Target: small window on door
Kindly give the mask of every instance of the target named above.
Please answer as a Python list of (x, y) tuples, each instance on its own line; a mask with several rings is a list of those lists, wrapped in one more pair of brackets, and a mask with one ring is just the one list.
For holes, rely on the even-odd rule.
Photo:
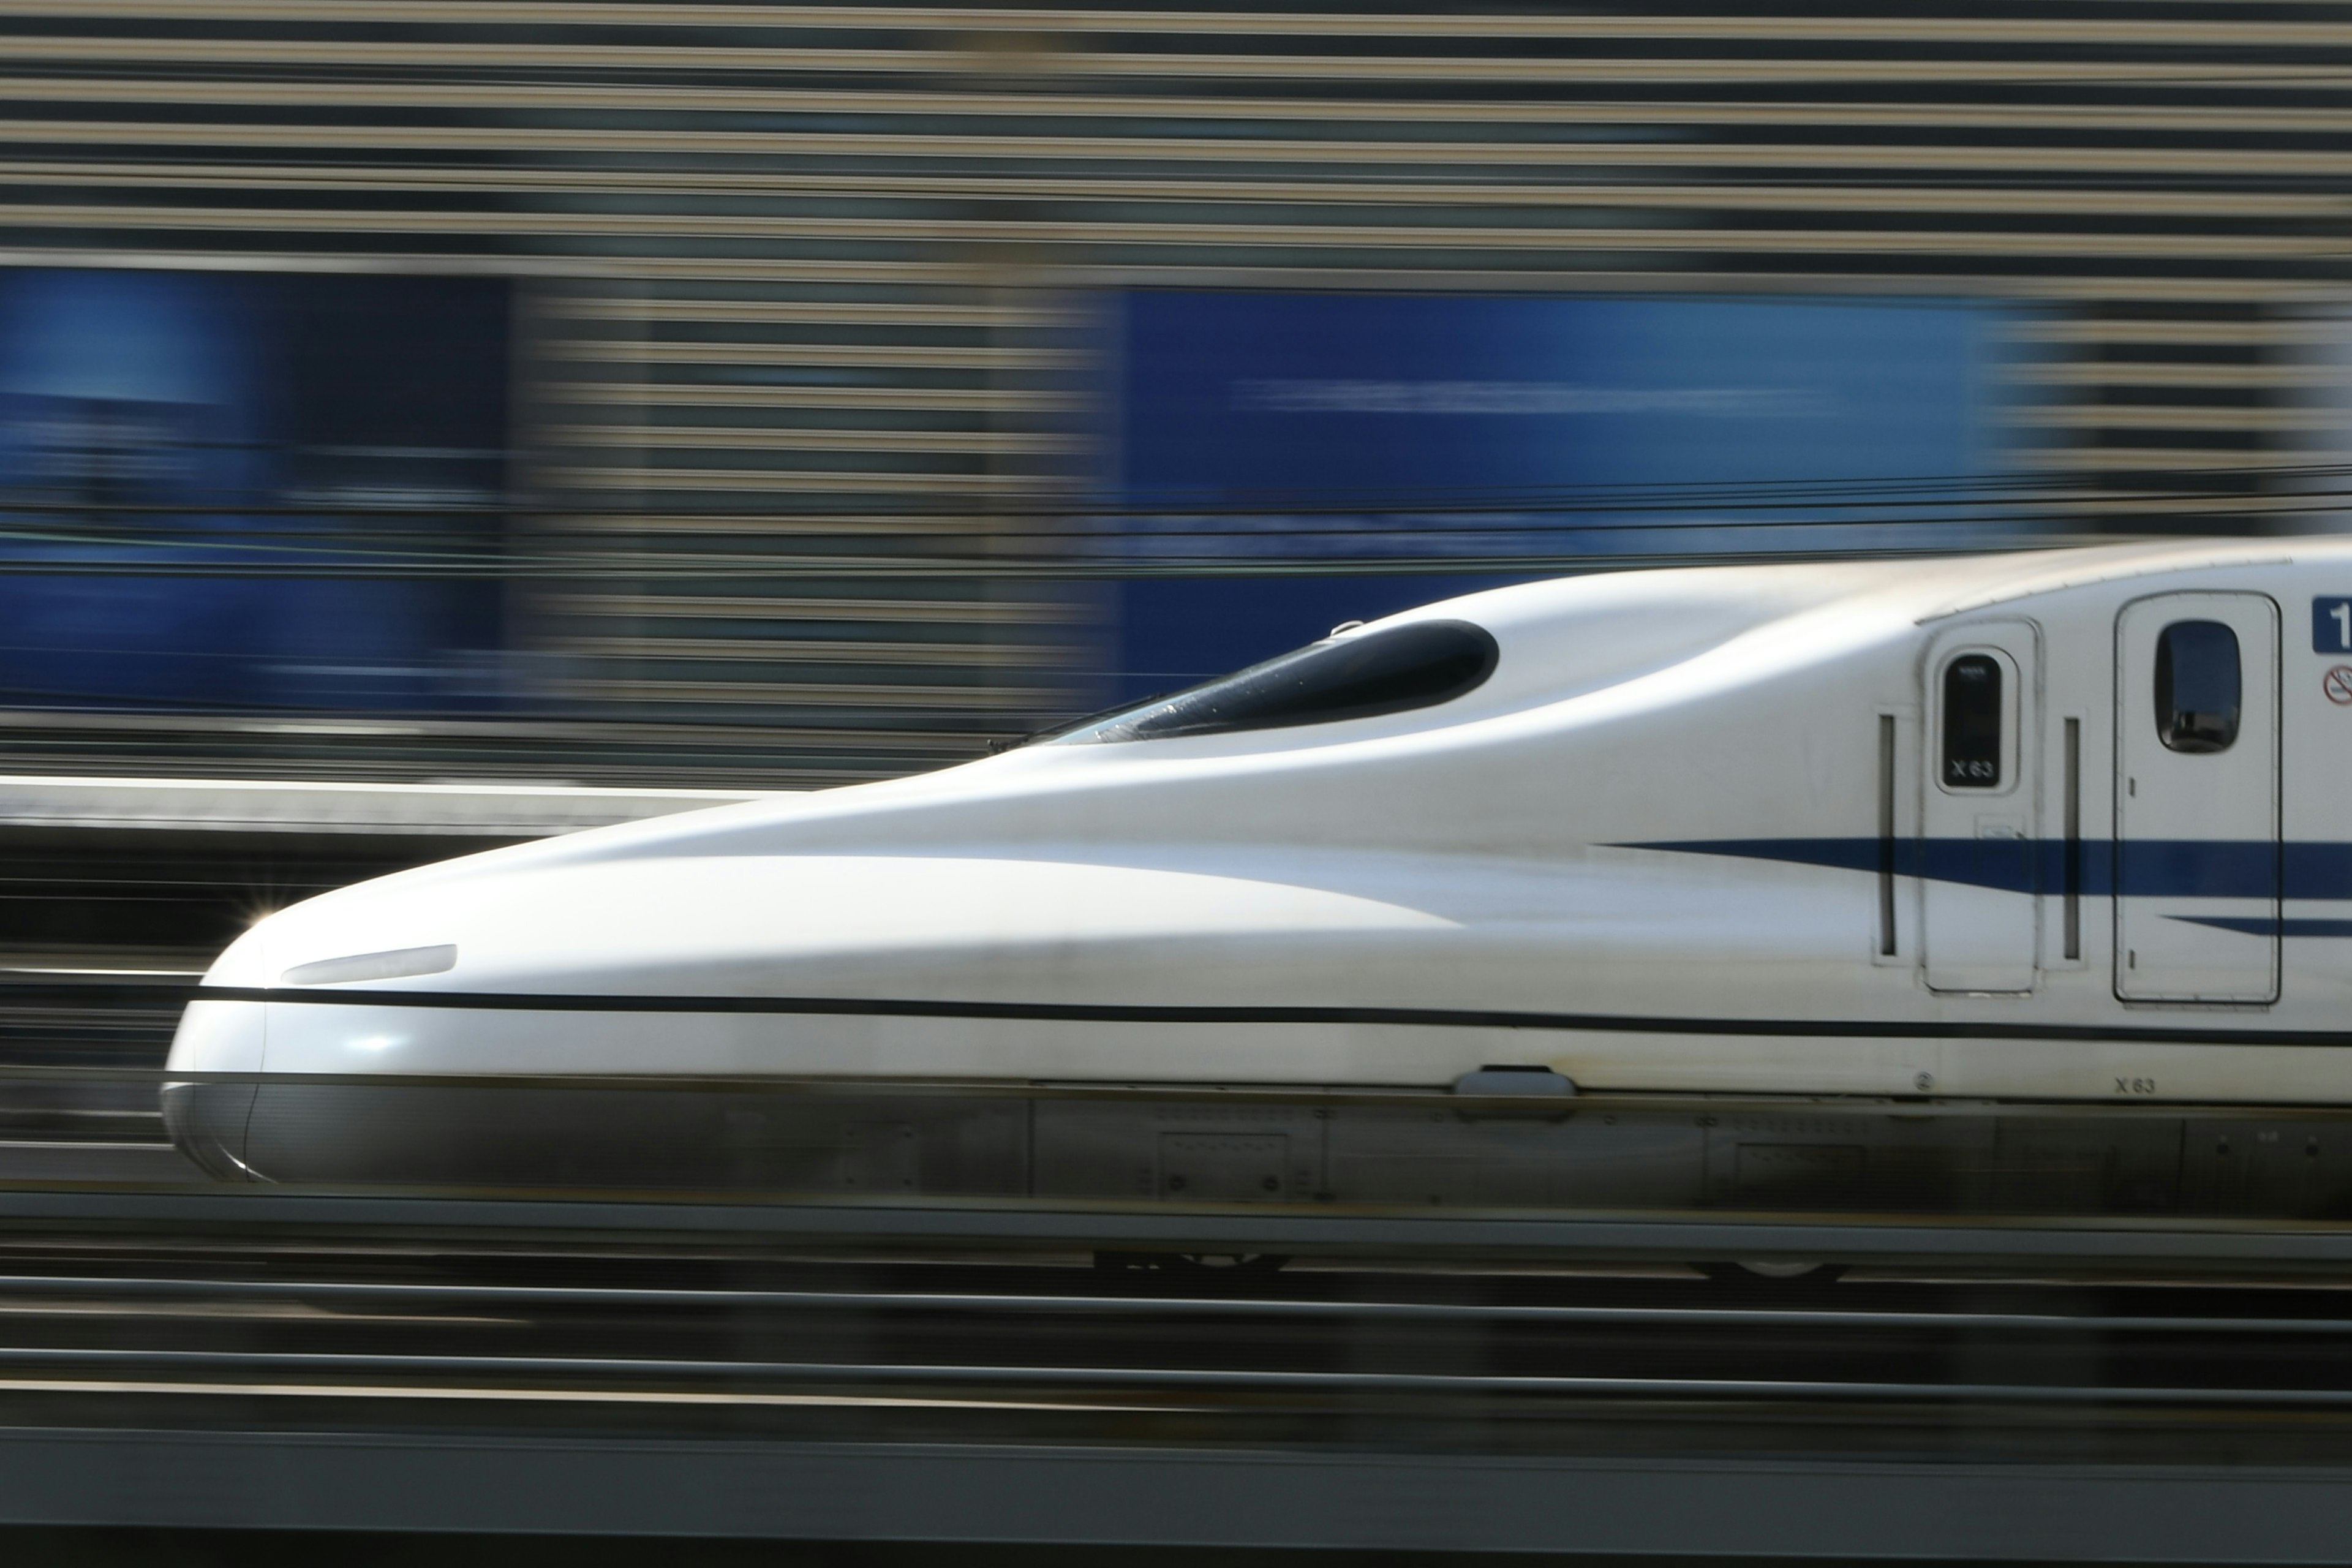
[(2155, 718), (2161, 742), (2175, 752), (2216, 753), (2229, 750), (2239, 733), (2242, 700), (2240, 649), (2236, 634), (2229, 626), (2214, 621), (2179, 621), (2166, 626), (2158, 642), (2154, 682)]
[(1941, 782), (1946, 789), (2000, 789), (2004, 782), (2003, 672), (2000, 661), (1990, 654), (1971, 653), (1955, 658), (1945, 667), (1942, 695)]

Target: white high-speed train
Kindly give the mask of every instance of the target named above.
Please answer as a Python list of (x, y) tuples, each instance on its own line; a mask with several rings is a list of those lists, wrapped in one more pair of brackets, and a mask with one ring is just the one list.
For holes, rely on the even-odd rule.
[(333, 892), (265, 919), (219, 957), (179, 1028), (165, 1100), (173, 1137), (216, 1173), (275, 1180), (655, 1181), (852, 1190), (1428, 1203), (1838, 1202), (2331, 1213), (2352, 1199), (2352, 1139), (2312, 1108), (2352, 1106), (2352, 542), (2294, 540), (2127, 546), (1965, 559), (1635, 572), (1488, 591), (1350, 628), (1269, 664), (937, 774), (698, 812), (477, 855)]

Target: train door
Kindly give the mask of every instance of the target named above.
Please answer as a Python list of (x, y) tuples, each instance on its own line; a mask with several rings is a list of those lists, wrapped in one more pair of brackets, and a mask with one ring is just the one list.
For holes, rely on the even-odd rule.
[(2279, 611), (2265, 595), (2183, 592), (2142, 599), (2126, 606), (2117, 622), (2116, 995), (2128, 1001), (2259, 1004), (2279, 995), (2280, 803)]
[(2022, 993), (2036, 984), (2039, 950), (2035, 846), (2039, 799), (2039, 643), (2031, 623), (2005, 621), (1953, 628), (1933, 642), (1925, 669), (1927, 747), (1921, 825), (1922, 931), (1927, 984), (1938, 991)]

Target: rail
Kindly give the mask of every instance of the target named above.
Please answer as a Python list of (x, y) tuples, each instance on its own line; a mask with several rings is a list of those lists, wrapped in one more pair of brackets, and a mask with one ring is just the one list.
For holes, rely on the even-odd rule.
[(388, 1238), (433, 1235), (589, 1239), (674, 1238), (743, 1249), (855, 1250), (912, 1258), (949, 1251), (1256, 1255), (1484, 1267), (1508, 1263), (1674, 1265), (1730, 1259), (1813, 1261), (1885, 1268), (1962, 1268), (2084, 1278), (2147, 1272), (2232, 1279), (2268, 1272), (2352, 1280), (2352, 1224), (2216, 1222), (2063, 1216), (2030, 1220), (1814, 1215), (1727, 1211), (1667, 1214), (1444, 1210), (1334, 1211), (1295, 1205), (1076, 1205), (1019, 1200), (907, 1203), (872, 1199), (764, 1201), (737, 1197), (308, 1190), (203, 1184), (166, 1188), (50, 1182), (0, 1186), (0, 1235), (50, 1234), (75, 1227), (95, 1233), (198, 1235), (260, 1243), (274, 1237), (335, 1233)]
[(2352, 1478), (2352, 1296), (2305, 1288), (2007, 1283), (1859, 1280), (1780, 1300), (1655, 1276), (1323, 1268), (1264, 1279), (1116, 1273), (1032, 1258), (955, 1262), (719, 1253), (704, 1246), (508, 1248), (483, 1236), (425, 1250), (393, 1236), (342, 1232), (240, 1250), (201, 1233), (38, 1235), (10, 1227), (0, 1315), (0, 1522), (1325, 1547), (2142, 1563), (2347, 1561), (2340, 1522)]

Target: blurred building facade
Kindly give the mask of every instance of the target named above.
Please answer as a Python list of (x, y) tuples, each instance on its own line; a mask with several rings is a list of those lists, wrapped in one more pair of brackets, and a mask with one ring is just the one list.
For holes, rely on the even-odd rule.
[[(19, 500), (16, 573), (79, 582), (119, 609), (131, 583), (235, 574), (205, 541), (139, 554), (121, 532), (164, 512), (279, 517), (260, 552), (284, 580), (434, 584), (331, 605), (301, 669), (424, 668), (439, 694), (354, 720), (329, 696), (76, 701), (26, 687), (0, 718), (0, 768), (803, 785), (920, 770), (1100, 700), (1118, 564), (1097, 547), (1120, 376), (1117, 303), (1139, 292), (1975, 302), (1997, 307), (2007, 374), (2030, 393), (2002, 404), (2019, 528), (2060, 532), (2292, 527), (2342, 439), (2341, 354), (2307, 354), (2352, 287), (2352, 5), (2064, 1), (2022, 8), (1881, 6), (1828, 16), (1727, 3), (1580, 9), (983, 7), (525, 0), (39, 0), (5, 5), (0, 247), (32, 321), (58, 319), (31, 282), (128, 272), (247, 279), (279, 338), (364, 385), (403, 387), (364, 439), (342, 436), (295, 378), (256, 398), (287, 435), (267, 486), (143, 510), (117, 458), (67, 512)], [(194, 429), (130, 394), (79, 404), (29, 383), (28, 430), (95, 418)], [(458, 293), (336, 297), (298, 310), (275, 279), (426, 279)], [(1394, 398), (1360, 376), (1254, 381), (1273, 407)], [(505, 418), (418, 423), (416, 400), (455, 405), (496, 383)], [(1250, 563), (1175, 552), (1152, 571), (1225, 581)], [(1535, 381), (1454, 381), (1455, 398), (1527, 401)], [(470, 339), (419, 372), (450, 310), (478, 313)], [(224, 624), (291, 614), (268, 599), (206, 602)], [(368, 646), (352, 624), (429, 628)], [(57, 600), (46, 588), (7, 614), (22, 627)], [(469, 710), (466, 679), (501, 694), (497, 711)], [(465, 628), (488, 593), (498, 631)]]

